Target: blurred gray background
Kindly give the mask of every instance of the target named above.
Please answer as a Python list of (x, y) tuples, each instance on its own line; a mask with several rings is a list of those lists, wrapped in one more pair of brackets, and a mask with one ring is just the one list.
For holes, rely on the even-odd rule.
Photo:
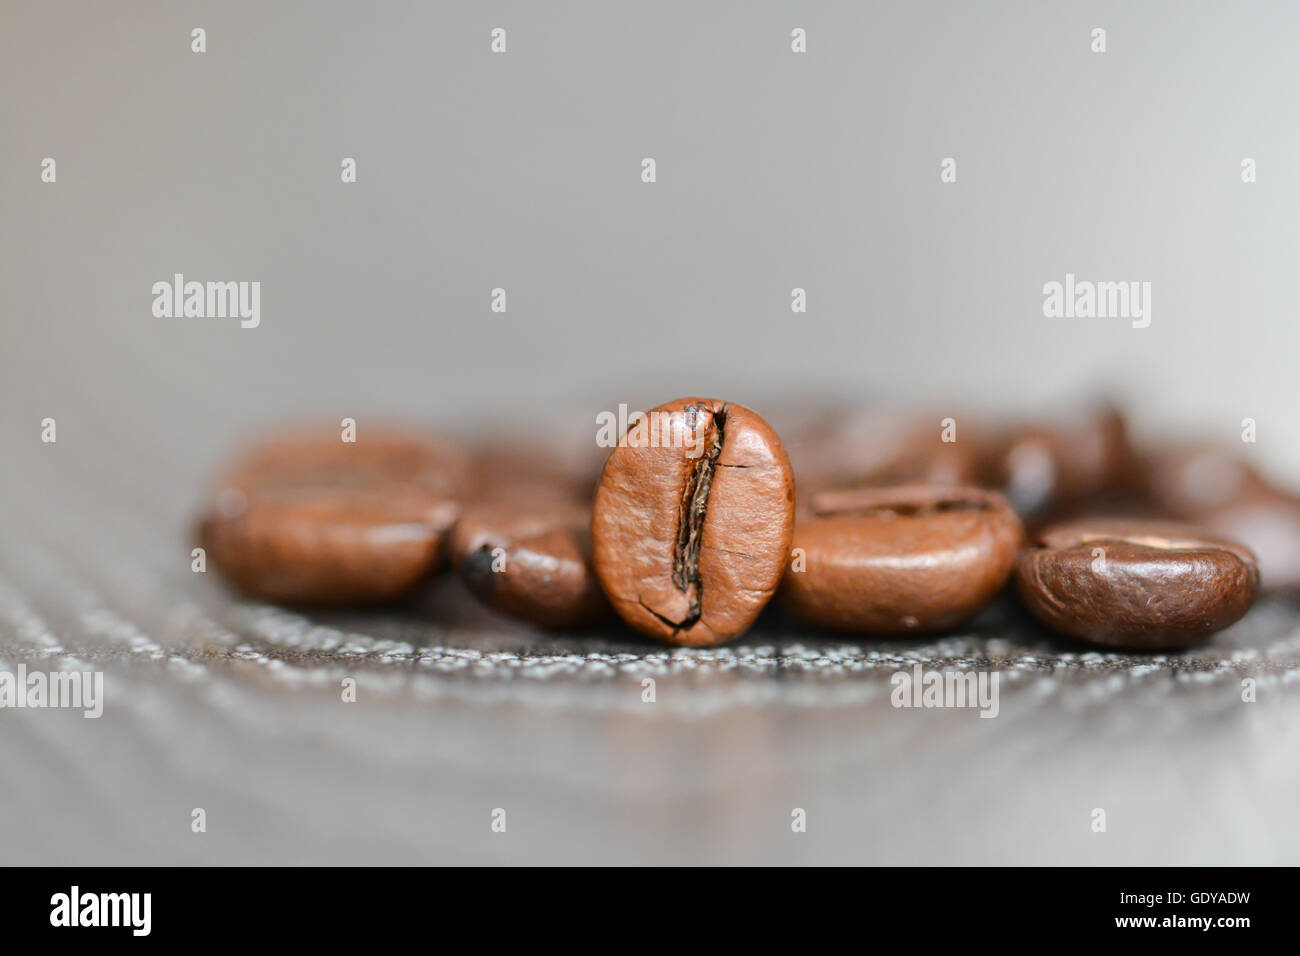
[[(811, 635), (759, 632), (723, 652), (667, 652), (630, 639), (543, 638), (439, 595), (382, 618), (311, 617), (239, 601), (190, 569), (187, 530), (204, 479), (241, 432), (281, 418), (403, 415), (463, 429), (527, 422), (553, 407), (594, 433), (594, 412), (701, 392), (763, 408), (792, 395), (924, 401), (958, 416), (979, 407), (1027, 415), (1100, 387), (1117, 387), (1144, 434), (1194, 427), (1233, 442), (1246, 416), (1259, 422), (1254, 456), (1278, 474), (1300, 476), (1295, 279), (1300, 243), (1300, 7), (1293, 3), (655, 3), (7, 2), (0, 9), (0, 628), (0, 664), (107, 670), (108, 706), (100, 722), (58, 712), (0, 712), (0, 764), (26, 768), (0, 783), (0, 856), (11, 862), (1292, 862), (1300, 858), (1293, 814), (1300, 783), (1300, 635), (1293, 610), (1263, 607), (1198, 658), (1126, 658), (1014, 638), (1015, 621), (925, 644), (846, 644)], [(897, 711), (887, 706), (888, 674), (915, 661), (1006, 672), (1002, 717)], [(154, 318), (151, 285), (179, 271), (189, 279), (262, 282), (261, 321)], [(1065, 277), (1153, 283), (1153, 322), (1044, 318), (1042, 286)], [(488, 813), (500, 805), (514, 813), (508, 840), (488, 833)], [(363, 674), (360, 703), (339, 705), (338, 680)], [(1099, 805), (1111, 814), (1110, 835), (1091, 834), (1088, 814)], [(1241, 705), (1241, 677), (1260, 677), (1260, 703)], [(644, 676), (660, 679), (658, 709), (640, 704)], [(210, 834), (190, 834), (193, 806), (210, 810)], [(809, 833), (789, 833), (794, 806), (809, 809)], [(40, 443), (42, 418), (58, 420), (58, 444)], [(791, 314), (791, 288), (807, 289), (808, 313)], [(508, 53), (489, 52), (492, 28), (507, 29)], [(342, 158), (357, 159), (358, 183), (340, 182)], [(641, 183), (641, 158), (656, 158), (658, 182)], [(939, 182), (944, 157), (957, 159), (957, 183)], [(507, 289), (507, 313), (489, 310), (492, 288)], [(790, 52), (793, 28), (807, 30), (808, 53)], [(57, 184), (40, 182), (43, 158), (57, 160)], [(206, 29), (207, 53), (190, 52), (192, 28)], [(1107, 53), (1090, 52), (1093, 28), (1106, 29)], [(1240, 181), (1245, 157), (1258, 163), (1258, 183)]]
[[(792, 391), (937, 400), (959, 413), (976, 402), (1029, 412), (1101, 384), (1121, 387), (1142, 427), (1192, 425), (1236, 439), (1243, 416), (1259, 421), (1259, 456), (1300, 475), (1300, 407), (1294, 372), (1300, 337), (1294, 298), (1300, 206), (1300, 9), (1293, 3), (616, 3), (280, 2), (5, 3), (0, 38), (4, 407), (11, 454), (29, 454), (42, 417), (56, 417), (72, 456), (79, 431), (106, 431), (172, 455), (200, 474), (235, 429), (282, 416), (398, 412), (449, 420), (531, 415), (551, 400), (587, 409), (648, 406), (684, 393), (708, 393), (757, 406)], [(262, 327), (243, 331), (234, 320), (153, 318), (151, 285), (178, 272), (194, 279), (262, 281)], [(1120, 319), (1045, 319), (1042, 286), (1067, 274), (1153, 283), (1153, 324), (1139, 331)], [(808, 313), (791, 314), (791, 288), (807, 289)], [(490, 30), (507, 29), (508, 53), (490, 53)], [(58, 184), (40, 182), (42, 158), (57, 159)], [(358, 160), (358, 183), (340, 182), (342, 158)], [(657, 159), (658, 183), (639, 181), (644, 156)], [(808, 53), (790, 52), (792, 28), (807, 29)], [(957, 159), (958, 182), (940, 183), (942, 158)], [(1242, 158), (1257, 160), (1258, 183), (1241, 183)], [(1107, 53), (1090, 52), (1092, 28), (1107, 30)], [(489, 311), (494, 287), (507, 289), (507, 313)], [(207, 30), (207, 53), (190, 52), (194, 26)]]

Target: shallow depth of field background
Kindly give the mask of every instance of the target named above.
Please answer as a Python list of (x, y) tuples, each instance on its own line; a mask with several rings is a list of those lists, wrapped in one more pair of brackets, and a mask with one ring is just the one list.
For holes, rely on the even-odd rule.
[[(931, 400), (958, 418), (978, 405), (1032, 413), (1099, 385), (1120, 385), (1147, 431), (1190, 425), (1236, 440), (1244, 416), (1259, 422), (1258, 458), (1300, 476), (1295, 267), (1300, 258), (1300, 8), (1288, 3), (684, 3), (6, 3), (0, 14), (1, 383), (8, 455), (36, 453), (40, 418), (58, 419), (61, 455), (77, 456), (80, 432), (104, 429), (198, 477), (245, 427), (281, 417), (401, 414), (449, 421), (525, 420), (555, 401), (583, 426), (595, 410), (704, 392), (762, 408), (791, 393)], [(234, 320), (154, 319), (150, 286), (178, 272), (197, 280), (261, 280), (262, 327), (243, 331)], [(1154, 321), (1143, 331), (1122, 320), (1044, 319), (1041, 286), (1070, 272), (1082, 279), (1151, 281)], [(340, 183), (342, 157), (358, 160), (359, 183)], [(489, 32), (508, 30), (508, 54), (489, 53)], [(807, 289), (808, 314), (790, 313), (791, 288)], [(958, 183), (939, 183), (942, 158), (957, 159)], [(208, 53), (190, 53), (192, 27), (207, 29)], [(57, 159), (58, 184), (40, 183), (40, 161)], [(789, 51), (794, 26), (808, 30), (808, 53)], [(658, 160), (658, 183), (639, 181), (644, 156)], [(508, 313), (489, 311), (492, 288), (507, 289)], [(1257, 160), (1258, 183), (1241, 183), (1242, 158)], [(1092, 54), (1090, 31), (1106, 28), (1108, 52)]]

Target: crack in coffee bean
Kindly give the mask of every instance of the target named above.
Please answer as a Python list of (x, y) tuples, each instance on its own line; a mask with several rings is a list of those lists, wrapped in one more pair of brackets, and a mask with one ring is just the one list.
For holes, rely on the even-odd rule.
[(902, 518), (918, 519), (952, 514), (988, 512), (1002, 507), (1005, 500), (982, 489), (964, 487), (955, 488), (933, 483), (906, 483), (892, 486), (869, 485), (817, 492), (811, 499), (811, 512), (814, 516), (830, 518), (874, 517), (887, 519)]
[[(674, 558), (673, 582), (679, 590), (688, 595), (690, 602), (687, 616), (678, 626), (689, 627), (699, 619), (701, 611), (701, 592), (698, 563), (703, 531), (714, 474), (725, 437), (726, 409), (724, 404), (713, 416), (706, 438), (707, 446), (693, 470), (683, 490)], [(698, 418), (698, 405), (687, 408), (687, 426), (694, 431)]]
[(593, 567), (600, 584), (620, 615), (641, 632), (670, 644), (699, 647), (714, 646), (746, 631), (776, 591), (788, 553), (794, 513), (794, 476), (783, 444), (767, 422), (743, 405), (693, 397), (675, 400), (650, 411), (666, 426), (655, 443), (621, 443), (611, 451), (598, 484), (592, 518)]
[(850, 506), (826, 508), (815, 508), (815, 513), (819, 516), (831, 517), (836, 516), (916, 517), (962, 512), (978, 512), (990, 510), (991, 505), (985, 501), (959, 500), (929, 503), (883, 505), (856, 507)]

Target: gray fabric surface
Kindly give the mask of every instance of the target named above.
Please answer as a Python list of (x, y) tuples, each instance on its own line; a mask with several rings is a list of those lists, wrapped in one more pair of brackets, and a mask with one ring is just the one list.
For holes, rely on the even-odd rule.
[[(1294, 814), (1300, 781), (1300, 613), (1284, 602), (1266, 602), (1204, 650), (1162, 656), (1101, 654), (1053, 640), (1026, 621), (1011, 601), (992, 609), (966, 634), (916, 641), (857, 641), (801, 632), (775, 617), (732, 646), (703, 652), (649, 646), (621, 629), (592, 635), (545, 635), (483, 612), (451, 580), (404, 605), (375, 612), (312, 612), (247, 602), (227, 592), (214, 573), (192, 573), (184, 519), (193, 496), (164, 475), (127, 483), (53, 459), (17, 477), (7, 510), (0, 566), (0, 668), (103, 670), (106, 710), (98, 721), (62, 710), (0, 710), (0, 852), (12, 863), (711, 862), (1280, 863), (1300, 860)], [(1001, 678), (998, 717), (982, 720), (974, 710), (893, 708), (890, 676), (918, 662), (929, 668), (996, 669)], [(357, 680), (357, 702), (343, 703), (340, 688), (346, 676)], [(1242, 677), (1257, 679), (1257, 703), (1242, 702)], [(194, 807), (207, 813), (207, 833), (189, 830)], [(791, 832), (792, 809), (806, 810), (807, 832)], [(1107, 811), (1106, 833), (1090, 829), (1094, 807)], [(490, 830), (496, 808), (506, 810), (506, 833)], [(646, 677), (656, 681), (655, 703), (641, 700)]]

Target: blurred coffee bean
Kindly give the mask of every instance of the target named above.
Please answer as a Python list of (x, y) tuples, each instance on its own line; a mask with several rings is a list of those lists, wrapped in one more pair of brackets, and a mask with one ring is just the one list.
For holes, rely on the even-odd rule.
[(470, 590), (492, 609), (542, 627), (557, 628), (583, 627), (606, 617), (610, 609), (591, 568), (590, 505), (555, 497), (535, 496), (529, 500), (500, 501), (468, 507), (451, 534), (452, 561)]
[(589, 523), (590, 505), (567, 493), (563, 487), (539, 482), (515, 490), (508, 496), (473, 502), (466, 505), (448, 537), (447, 549), (453, 568), (458, 568), (465, 558), (484, 547), (496, 548), (561, 527)]
[(801, 513), (808, 514), (812, 496), (826, 490), (913, 483), (959, 486), (976, 482), (987, 451), (985, 433), (980, 425), (963, 417), (959, 422), (937, 413), (883, 408), (842, 411), (793, 434), (789, 443), (792, 464), (795, 468)]
[(1241, 618), (1255, 601), (1260, 575), (1254, 555), (1240, 543), (1188, 525), (1170, 522), (1111, 519), (1084, 519), (1047, 528), (1020, 556), (1017, 573), (1018, 591), (1032, 613), (1054, 630), (1102, 646), (1140, 650), (1171, 649), (1200, 643)]
[(1206, 512), (1199, 520), (1209, 529), (1242, 542), (1254, 552), (1259, 562), (1262, 589), (1266, 592), (1300, 595), (1300, 497), (1273, 489), (1269, 489), (1262, 493), (1248, 496), (1236, 502)]
[(458, 445), (418, 430), (369, 426), (359, 430), (356, 442), (343, 442), (338, 431), (285, 431), (252, 447), (223, 474), (209, 512), (200, 525), (201, 540), (216, 567), (242, 590), (263, 599), (290, 602), (368, 602), (392, 598), (410, 590), (439, 564), (446, 535), (457, 517), (470, 472), (469, 458)]
[(1000, 490), (1030, 529), (1088, 509), (1100, 499), (1123, 488), (1132, 469), (1132, 453), (1123, 416), (1115, 407), (1104, 405), (1048, 423), (1030, 423), (1006, 432), (993, 444), (981, 467), (981, 484)]
[(1300, 497), (1273, 485), (1230, 446), (1207, 443), (1194, 443), (1162, 447), (1143, 456), (1144, 489), (1149, 506), (1159, 514), (1196, 523), (1216, 532), (1240, 540), (1257, 554), (1263, 591), (1300, 593)]
[(792, 559), (782, 583), (782, 605), (805, 621), (833, 629), (880, 635), (934, 632), (959, 625), (989, 603), (1005, 584), (1014, 566), (1022, 537), (1021, 523), (1000, 493), (979, 489), (916, 484), (821, 493), (812, 500), (814, 517), (797, 521), (792, 544)]
[[(520, 436), (513, 433), (495, 433), (482, 439), (482, 447), (475, 453), (471, 493), (474, 501), (494, 501), (523, 496), (556, 495), (562, 497), (591, 498), (607, 450), (596, 445), (593, 429), (580, 440), (571, 435), (553, 442), (537, 438), (535, 434)], [(573, 427), (567, 421), (563, 427)]]
[(1267, 481), (1235, 451), (1223, 445), (1208, 443), (1190, 443), (1157, 448), (1141, 456), (1143, 490), (1154, 509), (1172, 517), (1194, 520), (1210, 512), (1270, 492)]

